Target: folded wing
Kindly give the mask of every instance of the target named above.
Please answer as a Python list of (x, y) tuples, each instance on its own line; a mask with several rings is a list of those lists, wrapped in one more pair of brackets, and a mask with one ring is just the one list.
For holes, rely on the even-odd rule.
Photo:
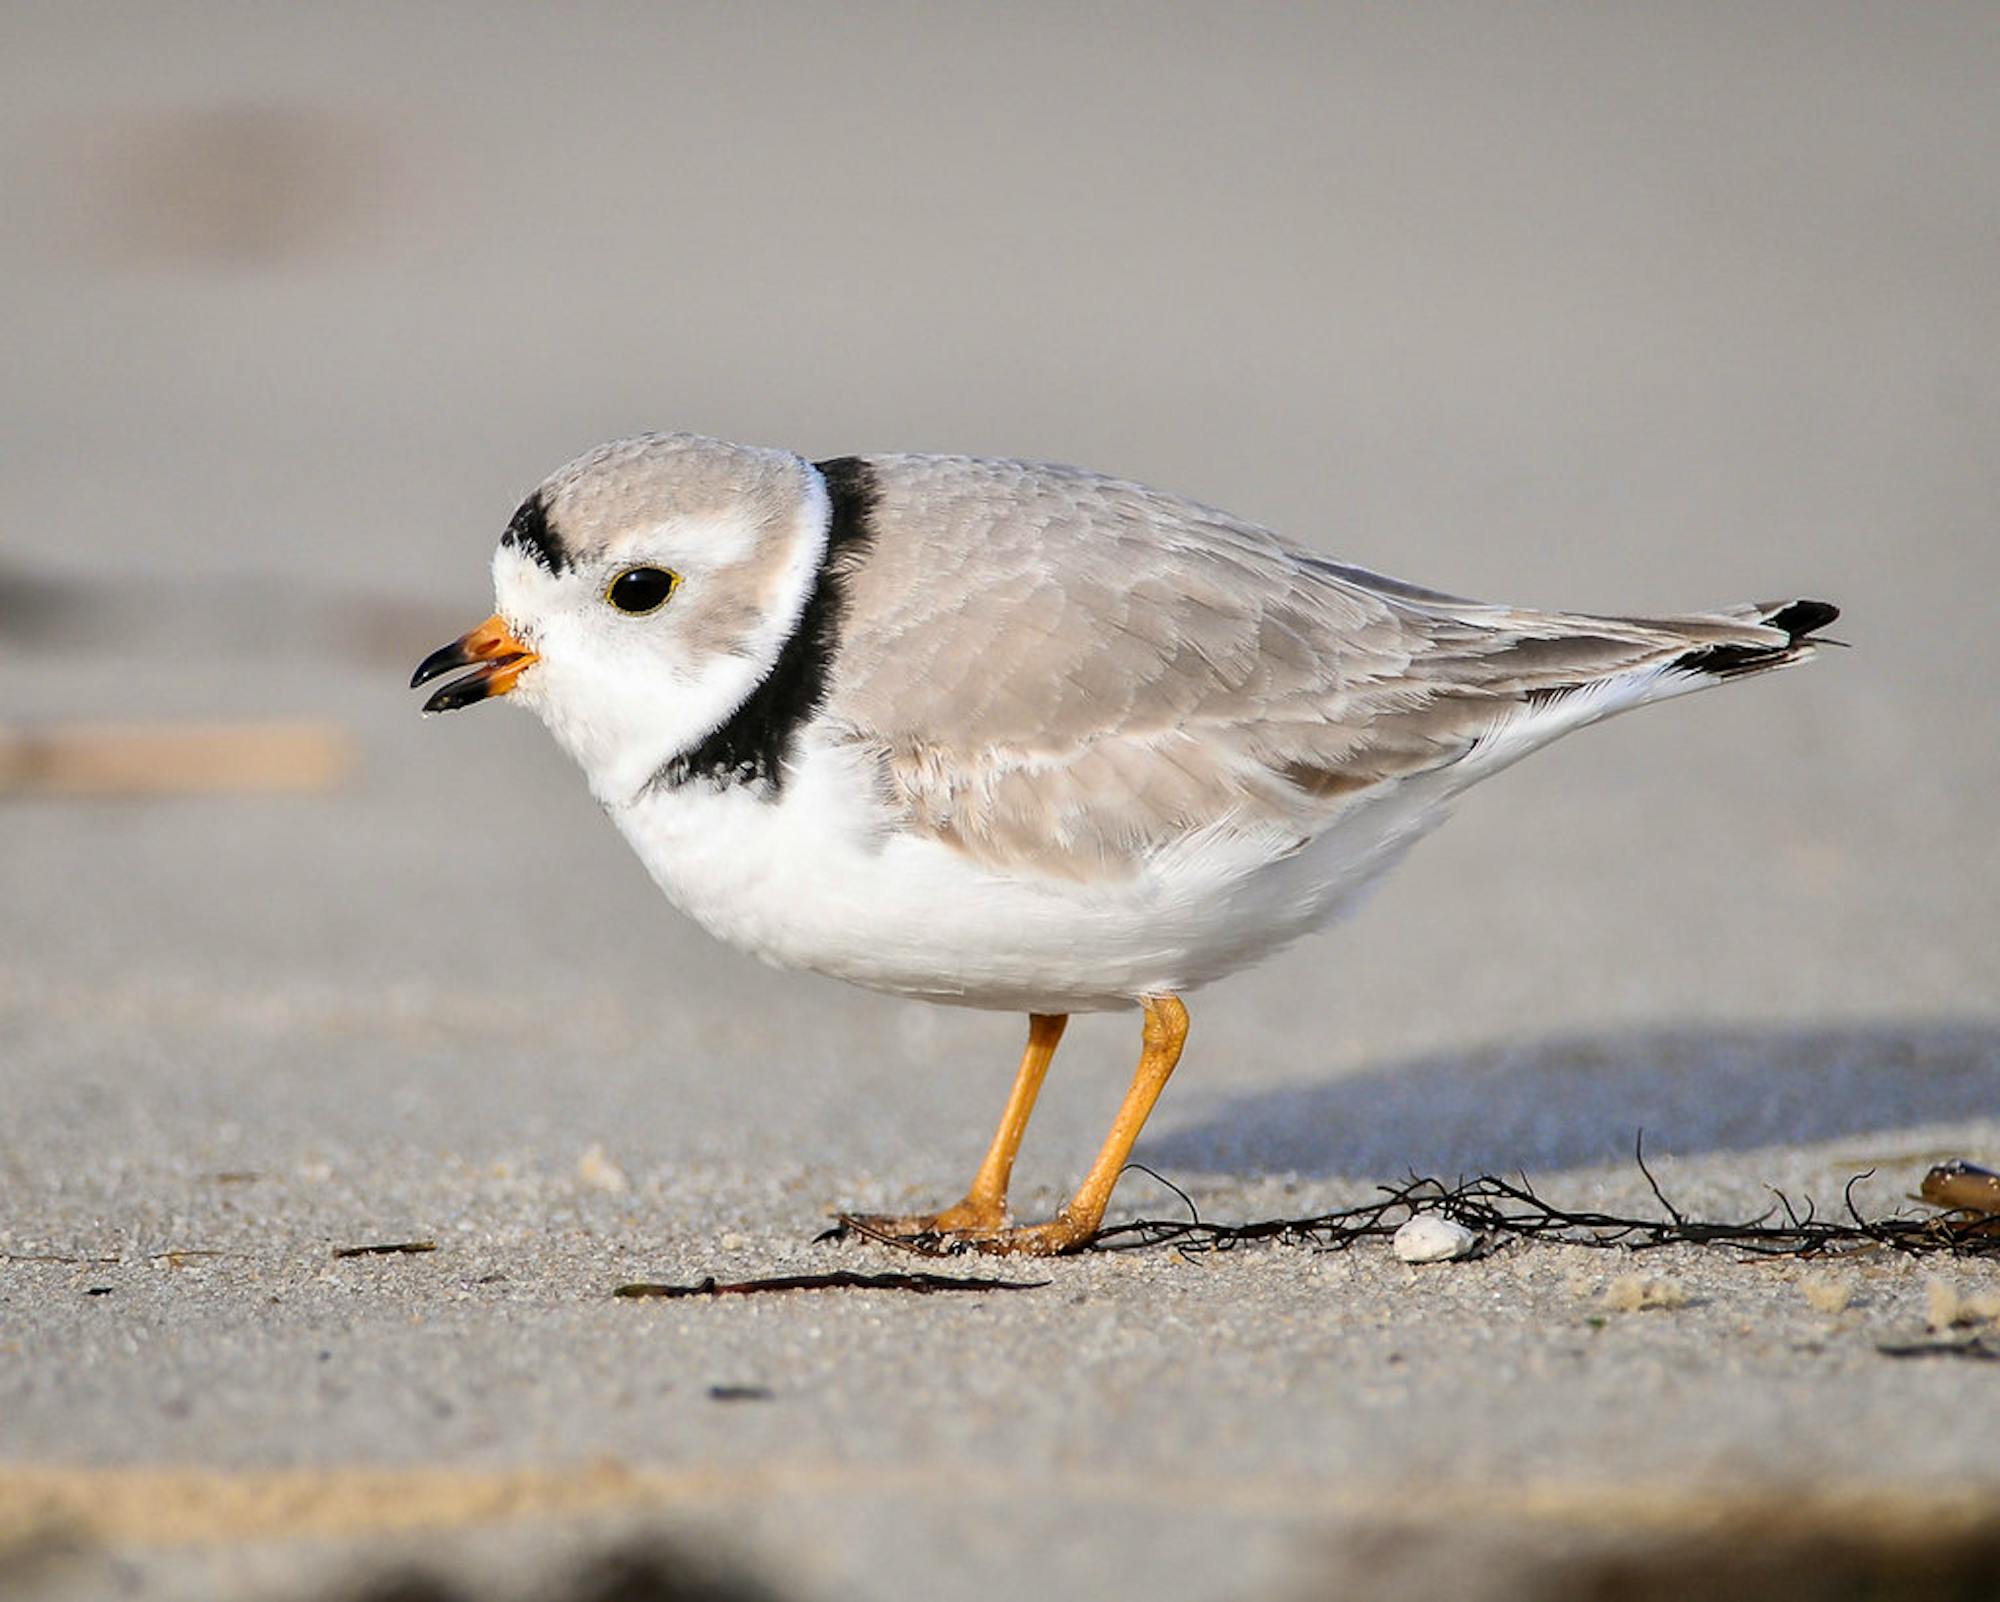
[(1076, 877), (1133, 872), (1145, 857), (1203, 830), (1250, 830), (1306, 841), (1379, 786), (1481, 757), (1479, 772), (1625, 707), (1801, 659), (1834, 608), (1797, 601), (1683, 618), (1649, 620), (1532, 612), (1462, 600), (1314, 556), (1223, 513), (1124, 482), (1059, 467), (955, 458), (875, 457), (879, 496), (867, 559), (846, 579), (848, 614), (826, 711), (840, 737), (872, 752), (902, 819), (997, 869)]

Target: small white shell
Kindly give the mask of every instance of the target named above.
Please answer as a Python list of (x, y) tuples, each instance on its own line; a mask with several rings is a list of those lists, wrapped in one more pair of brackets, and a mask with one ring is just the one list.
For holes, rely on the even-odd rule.
[(1397, 1230), (1392, 1243), (1396, 1255), (1406, 1263), (1424, 1263), (1446, 1261), (1468, 1256), (1475, 1248), (1479, 1239), (1472, 1230), (1450, 1219), (1434, 1214), (1420, 1214), (1410, 1219)]

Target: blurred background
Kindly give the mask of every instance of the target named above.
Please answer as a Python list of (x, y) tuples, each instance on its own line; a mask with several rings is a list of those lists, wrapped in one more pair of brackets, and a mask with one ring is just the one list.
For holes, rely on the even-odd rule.
[[(2000, 588), (2000, 9), (1987, 4), (1071, 6), (20, 3), (0, 21), (0, 728), (289, 719), (322, 733), (342, 770), (274, 795), (52, 795), (19, 768), (0, 802), (0, 1234), (66, 1216), (172, 1218), (179, 1180), (218, 1168), (347, 1175), (353, 1218), (421, 1161), (568, 1166), (598, 1141), (671, 1220), (809, 1224), (817, 1204), (946, 1195), (978, 1154), (1017, 1049), (1018, 1020), (940, 1012), (764, 970), (668, 912), (539, 727), (507, 707), (424, 724), (404, 686), (416, 659), (490, 611), (485, 562), (511, 508), (550, 469), (607, 436), (682, 428), (824, 455), (902, 449), (1055, 458), (1161, 484), (1393, 575), (1521, 604), (1647, 613), (1798, 594), (1836, 599), (1852, 649), (1802, 671), (1647, 711), (1544, 754), (1473, 797), (1352, 928), (1319, 937), (1197, 1003), (1192, 1056), (1142, 1150), (1183, 1176), (1361, 1179), (1417, 1165), (1616, 1162), (1642, 1121), (1663, 1151), (1733, 1151), (1990, 1114), (2000, 1090), (1995, 591)], [(1052, 1197), (1093, 1146), (1130, 1060), (1128, 1023), (1076, 1030), (1023, 1172)], [(256, 1456), (262, 1436), (170, 1435), (180, 1455)], [(64, 1439), (60, 1414), (15, 1413), (18, 1453)], [(288, 1194), (269, 1205), (312, 1236), (325, 1203)]]
[[(681, 427), (823, 455), (889, 448), (1073, 460), (1189, 493), (1396, 575), (1522, 603), (1643, 612), (1798, 592), (1839, 599), (1859, 655), (1599, 731), (1509, 778), (1423, 853), (1360, 934), (1296, 957), (1284, 993), (1371, 966), (1463, 965), (1451, 1021), (1356, 1026), (1483, 1037), (1530, 991), (1570, 1014), (1936, 1010), (1991, 992), (2000, 855), (1990, 850), (1996, 652), (1980, 601), (1997, 580), (1995, 59), (2000, 23), (1989, 6), (1091, 8), (79, 5), (11, 7), (5, 56), (0, 578), (5, 720), (250, 716), (335, 718), (361, 732), (359, 787), (339, 804), (208, 802), (153, 810), (8, 807), (7, 969), (447, 982), (464, 954), (391, 905), (503, 889), (546, 977), (647, 986), (662, 952), (770, 988), (794, 989), (680, 936), (537, 729), (508, 711), (418, 727), (401, 682), (409, 659), (488, 611), (484, 561), (509, 509), (545, 472), (602, 437)], [(1543, 887), (1586, 864), (1599, 895), (1549, 916)], [(726, 1007), (714, 989), (675, 985), (677, 1007)], [(1690, 935), (1721, 915), (1738, 939)]]

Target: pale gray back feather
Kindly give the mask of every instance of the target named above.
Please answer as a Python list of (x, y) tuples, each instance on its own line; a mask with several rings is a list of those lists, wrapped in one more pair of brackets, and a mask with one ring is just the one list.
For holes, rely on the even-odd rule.
[(1481, 604), (1404, 584), (1294, 548), (1267, 530), (1146, 487), (1060, 466), (948, 457), (871, 457), (878, 493), (867, 557), (847, 576), (845, 629), (824, 712), (834, 732), (879, 759), (883, 785), (909, 826), (927, 830), (997, 869), (1079, 876), (1130, 871), (1141, 857), (1203, 829), (1241, 827), (1309, 839), (1374, 786), (1456, 762), (1535, 700), (1672, 659), (1701, 644), (1783, 647), (1788, 637), (1745, 614), (1653, 621), (1539, 613)]

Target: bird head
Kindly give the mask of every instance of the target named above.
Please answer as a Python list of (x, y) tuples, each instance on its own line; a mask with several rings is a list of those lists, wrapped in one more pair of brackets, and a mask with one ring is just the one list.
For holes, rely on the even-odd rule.
[(556, 472), (521, 504), (500, 539), (492, 564), (496, 610), (491, 618), (426, 658), (413, 675), (412, 688), (469, 667), (428, 697), (425, 712), (453, 711), (504, 695), (536, 713), (582, 767), (600, 801), (613, 804), (632, 799), (662, 767), (721, 725), (765, 676), (797, 623), (826, 545), (829, 505), (825, 483), (811, 464), (788, 452), (739, 446), (690, 435), (649, 435), (603, 445)]

